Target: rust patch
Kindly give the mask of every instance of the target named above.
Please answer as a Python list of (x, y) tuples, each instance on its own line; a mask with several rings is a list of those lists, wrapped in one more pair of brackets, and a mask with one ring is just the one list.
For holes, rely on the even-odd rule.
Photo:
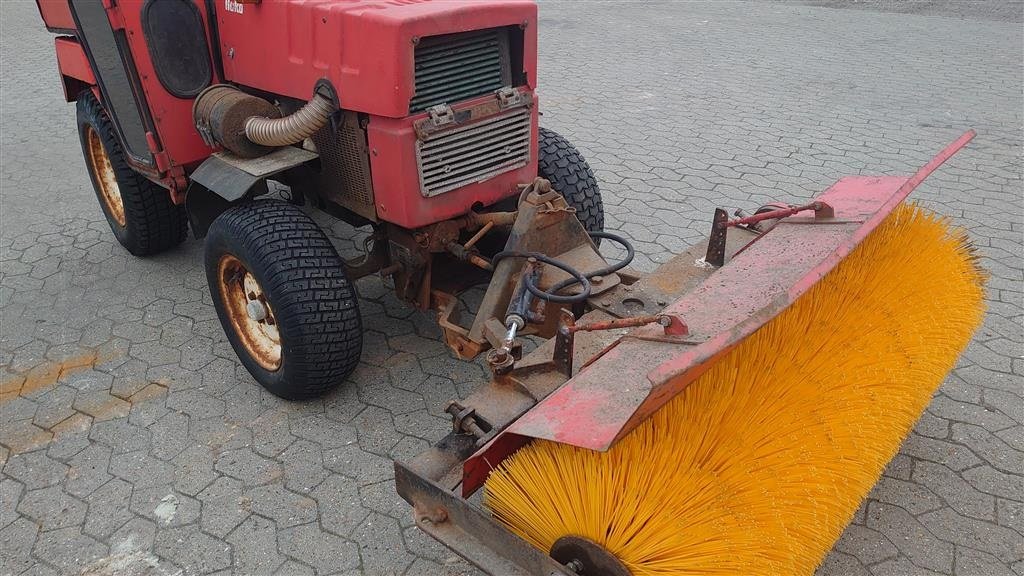
[(148, 385), (127, 398), (128, 402), (133, 405), (137, 403), (151, 400), (160, 397), (168, 392), (168, 387), (160, 382), (153, 382)]
[(94, 405), (84, 406), (76, 409), (80, 412), (90, 415), (97, 421), (103, 421), (126, 416), (129, 414), (132, 405), (124, 400), (109, 394), (107, 399)]
[(90, 428), (92, 420), (91, 416), (78, 412), (50, 428), (56, 437), (61, 435), (79, 432), (84, 432)]
[(75, 373), (91, 369), (104, 361), (98, 352), (94, 350), (81, 355), (68, 358), (58, 362), (48, 361), (34, 367), (26, 373), (5, 378), (0, 384), (0, 404), (21, 396), (49, 388), (55, 385), (60, 379)]
[(45, 430), (33, 424), (29, 423), (27, 424), (11, 426), (11, 429), (6, 430), (7, 434), (5, 434), (4, 443), (12, 453), (17, 454), (34, 450), (46, 446), (52, 441), (53, 435), (50, 431)]

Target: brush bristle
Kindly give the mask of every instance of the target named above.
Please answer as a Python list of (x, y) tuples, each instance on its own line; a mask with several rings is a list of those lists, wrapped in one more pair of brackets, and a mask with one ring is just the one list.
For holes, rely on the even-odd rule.
[(899, 207), (842, 263), (783, 313), (740, 344), (687, 389), (604, 454), (544, 440), (532, 442), (505, 461), (487, 480), (483, 504), (509, 529), (545, 552), (564, 535), (584, 536), (604, 546), (622, 560), (634, 576), (700, 574), (811, 574), (824, 558), (905, 438), (983, 319), (985, 279), (964, 231), (920, 207)]

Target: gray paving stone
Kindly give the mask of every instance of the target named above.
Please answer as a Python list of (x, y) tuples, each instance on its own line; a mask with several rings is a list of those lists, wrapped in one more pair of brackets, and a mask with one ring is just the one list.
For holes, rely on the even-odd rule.
[(252, 502), (245, 492), (245, 486), (241, 481), (222, 475), (196, 496), (202, 502), (201, 525), (203, 530), (215, 536), (223, 538), (249, 517), (252, 511)]
[(0, 432), (0, 442), (14, 453), (28, 452), (45, 446), (53, 439), (53, 433), (37, 426), (29, 420), (22, 420), (17, 422), (9, 422)]
[(947, 574), (951, 572), (952, 568), (954, 547), (948, 540), (940, 540), (906, 511), (896, 506), (875, 502), (869, 505), (867, 513), (867, 525), (885, 536), (893, 544), (916, 566)]
[(79, 528), (70, 527), (40, 534), (34, 549), (34, 554), (37, 559), (42, 559), (66, 573), (79, 573), (95, 561), (107, 554), (108, 548), (101, 543), (81, 533)]
[(390, 460), (362, 450), (356, 445), (324, 451), (323, 455), (325, 467), (330, 470), (357, 480), (358, 482), (363, 483), (390, 479), (393, 475), (393, 464)]
[(65, 386), (57, 386), (36, 400), (38, 408), (33, 420), (34, 424), (44, 429), (48, 429), (73, 415), (75, 411), (72, 407), (77, 392), (72, 388)]
[(362, 569), (364, 573), (381, 574), (389, 572), (402, 573), (415, 559), (404, 547), (400, 527), (395, 519), (376, 513), (371, 513), (363, 521), (353, 532), (351, 537), (359, 546), (360, 554), (363, 559)]
[(64, 488), (69, 494), (84, 498), (113, 477), (106, 471), (110, 463), (111, 450), (103, 445), (92, 444), (77, 454), (68, 462), (69, 468)]
[(336, 422), (320, 416), (308, 416), (303, 418), (290, 420), (290, 432), (296, 436), (311, 441), (326, 449), (335, 448), (354, 444), (357, 440), (356, 431), (354, 427), (340, 424)]
[(353, 419), (352, 424), (356, 428), (359, 440), (358, 444), (364, 451), (380, 455), (386, 455), (403, 436), (395, 431), (392, 414), (385, 410), (375, 407), (369, 406)]
[(193, 496), (197, 494), (218, 478), (218, 474), (214, 469), (214, 456), (212, 450), (205, 446), (192, 446), (179, 453), (172, 462), (175, 466), (174, 477), (174, 485), (177, 490)]
[(152, 434), (152, 454), (161, 460), (169, 460), (177, 457), (184, 450), (191, 445), (189, 438), (190, 420), (185, 414), (174, 412), (167, 412), (154, 423), (146, 427)]
[(240, 573), (256, 575), (261, 574), (286, 574), (291, 573), (283, 570), (278, 573), (278, 569), (287, 559), (277, 551), (277, 526), (269, 520), (256, 516), (252, 516), (232, 532), (227, 540), (232, 544), (234, 553), (234, 568)]
[(986, 493), (1012, 499), (1019, 499), (1024, 492), (1024, 479), (1019, 475), (1003, 473), (987, 465), (981, 465), (964, 472), (963, 476), (965, 480), (977, 489)]
[(1020, 451), (1024, 451), (1024, 426), (1016, 426), (997, 432), (995, 435), (1009, 445), (1015, 450)]
[(161, 528), (169, 526), (180, 526), (190, 524), (196, 521), (200, 515), (201, 506), (199, 501), (175, 490), (170, 484), (133, 490), (130, 507), (134, 513), (151, 521)]
[(279, 545), (284, 553), (294, 558), (300, 558), (316, 567), (319, 572), (324, 573), (336, 572), (347, 569), (353, 568), (359, 565), (359, 553), (356, 545), (341, 538), (328, 533), (322, 532), (316, 524), (306, 524), (281, 530), (278, 535)]
[(279, 411), (268, 411), (252, 422), (253, 434), (253, 449), (259, 454), (269, 457), (276, 457), (293, 443), (296, 439), (289, 431), (287, 414)]
[(158, 531), (156, 536), (154, 548), (158, 555), (165, 556), (176, 564), (186, 567), (185, 575), (203, 574), (228, 567), (231, 563), (231, 545), (200, 532), (195, 524)]
[(283, 476), (283, 471), (278, 463), (253, 453), (251, 449), (239, 449), (223, 453), (216, 461), (215, 468), (218, 472), (224, 473), (242, 481), (250, 486), (264, 484), (275, 480)]
[(274, 520), (279, 528), (284, 528), (314, 522), (318, 515), (316, 500), (288, 491), (280, 482), (256, 487), (246, 493), (246, 497), (252, 502), (252, 510), (256, 513)]
[(108, 470), (112, 474), (129, 482), (136, 488), (147, 488), (165, 483), (169, 478), (173, 477), (173, 468), (168, 464), (157, 459), (145, 451), (140, 451), (112, 456)]
[(156, 523), (140, 518), (133, 518), (116, 531), (109, 539), (112, 552), (120, 552), (137, 550), (142, 551), (150, 551), (154, 544), (157, 531)]
[(206, 446), (221, 453), (238, 449), (250, 447), (253, 443), (253, 432), (247, 428), (218, 417), (199, 420), (191, 419), (189, 423), (189, 445), (197, 445)]
[(20, 502), (24, 489), (22, 485), (13, 479), (5, 478), (0, 481), (0, 530), (6, 527), (18, 518), (17, 508)]
[(187, 390), (179, 392), (172, 392), (167, 396), (166, 405), (170, 409), (182, 412), (195, 419), (211, 418), (222, 415), (225, 409), (225, 404), (223, 400), (215, 398), (200, 390)]
[(293, 560), (289, 560), (280, 567), (278, 571), (279, 574), (286, 574), (294, 576), (315, 576), (316, 571), (311, 567)]
[(39, 528), (34, 522), (24, 517), (20, 517), (0, 531), (0, 556), (6, 564), (10, 564), (12, 572), (21, 572), (33, 564), (28, 558), (37, 540)]
[(951, 439), (959, 443), (970, 447), (972, 451), (993, 467), (1003, 472), (1017, 475), (1024, 474), (1024, 454), (1012, 448), (1000, 439), (981, 427), (968, 424), (956, 423), (952, 425)]
[(920, 518), (921, 523), (928, 528), (931, 532), (945, 541), (987, 552), (998, 556), (1003, 561), (1008, 563), (1024, 558), (1024, 541), (1016, 531), (987, 522), (961, 516), (951, 509), (943, 509), (923, 514)]
[(1001, 499), (997, 499), (996, 506), (997, 522), (999, 525), (1008, 527), (1014, 529), (1024, 537), (1024, 503), (1017, 501)]
[(960, 546), (957, 549), (955, 566), (957, 575), (964, 576), (1014, 576), (1014, 572), (1002, 562), (993, 556), (985, 553)]
[(369, 515), (369, 511), (361, 506), (359, 494), (351, 480), (337, 475), (332, 475), (317, 487), (310, 495), (318, 502), (321, 523), (324, 529), (340, 536), (347, 536)]
[(902, 556), (892, 560), (888, 560), (873, 566), (869, 567), (871, 574), (875, 576), (937, 576), (941, 574), (950, 574), (947, 572), (939, 572), (923, 568), (915, 565), (906, 557)]
[(132, 495), (132, 486), (128, 482), (115, 478), (103, 485), (86, 498), (89, 507), (88, 512), (83, 528), (83, 532), (98, 539), (104, 540), (135, 517), (130, 510), (130, 506)]
[(68, 470), (68, 466), (51, 458), (43, 450), (24, 454), (15, 454), (9, 458), (7, 463), (2, 470), (5, 474), (19, 481), (29, 490), (51, 486), (63, 480)]
[[(914, 515), (942, 507), (946, 504), (925, 484), (919, 484), (886, 477), (882, 477), (869, 496), (878, 501), (898, 506)], [(916, 469), (932, 463), (919, 462)]]
[(967, 448), (950, 442), (926, 437), (913, 433), (903, 442), (902, 452), (912, 457), (945, 465), (953, 470), (961, 471), (978, 464), (982, 461)]
[(864, 567), (858, 559), (843, 552), (837, 551), (832, 551), (828, 556), (824, 562), (818, 569), (816, 573), (820, 576), (870, 576), (868, 569)]
[(57, 485), (28, 492), (23, 496), (17, 509), (22, 515), (35, 521), (39, 525), (42, 532), (75, 526), (80, 524), (85, 520), (87, 505), (80, 500), (64, 492), (61, 486)]
[(305, 441), (298, 441), (293, 444), (280, 455), (279, 460), (283, 464), (285, 479), (285, 486), (290, 490), (300, 493), (308, 493), (329, 476), (329, 472), (324, 468), (321, 445), (313, 442)]
[[(995, 509), (995, 499), (991, 496), (975, 489), (958, 475), (942, 465), (923, 461), (916, 464), (913, 477), (914, 481), (929, 489), (942, 498), (954, 509), (962, 514), (981, 519), (994, 519)], [(918, 510), (916, 514), (927, 510)]]

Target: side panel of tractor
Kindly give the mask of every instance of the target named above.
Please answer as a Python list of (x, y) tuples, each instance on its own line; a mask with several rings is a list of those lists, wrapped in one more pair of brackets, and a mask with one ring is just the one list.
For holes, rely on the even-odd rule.
[(128, 159), (135, 169), (172, 190), (174, 200), (181, 202), (186, 185), (185, 174), (214, 151), (203, 142), (193, 126), (181, 120), (189, 117), (193, 99), (205, 86), (220, 80), (219, 65), (210, 49), (209, 18), (200, 4), (185, 0), (171, 0), (167, 2), (144, 2), (140, 0), (125, 0), (109, 7), (91, 0), (38, 0), (39, 10), (49, 30), (70, 35), (58, 37), (55, 42), (68, 101), (76, 100), (82, 89), (92, 88), (109, 111)]

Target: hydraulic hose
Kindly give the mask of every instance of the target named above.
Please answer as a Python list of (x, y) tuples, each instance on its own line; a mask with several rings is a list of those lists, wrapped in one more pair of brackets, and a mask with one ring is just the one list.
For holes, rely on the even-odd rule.
[(334, 104), (326, 97), (318, 93), (301, 108), (292, 114), (281, 118), (270, 118), (255, 116), (248, 118), (245, 123), (245, 135), (251, 141), (257, 144), (272, 147), (279, 147), (298, 143), (311, 136), (325, 126), (334, 110)]
[[(491, 259), (492, 265), (496, 265), (501, 259), (510, 257), (527, 258), (533, 257), (540, 261), (558, 268), (568, 273), (570, 277), (554, 285), (546, 291), (542, 290), (527, 278), (525, 280), (526, 287), (535, 297), (554, 303), (572, 304), (582, 302), (589, 298), (591, 294), (591, 285), (589, 278), (607, 275), (622, 269), (632, 262), (635, 255), (635, 251), (631, 243), (621, 236), (607, 232), (588, 232), (592, 238), (604, 238), (621, 245), (626, 251), (626, 256), (621, 260), (602, 268), (583, 274), (568, 264), (536, 252), (504, 251), (497, 254)], [(572, 295), (560, 295), (556, 293), (567, 287), (578, 283), (582, 286), (580, 293)]]
[(565, 296), (554, 294), (554, 290), (547, 292), (543, 291), (531, 281), (529, 277), (524, 278), (525, 287), (536, 297), (550, 302), (570, 304), (585, 301), (591, 295), (591, 285), (588, 278), (571, 266), (565, 263), (537, 252), (503, 251), (494, 255), (491, 260), (492, 265), (496, 265), (500, 260), (511, 257), (518, 258), (532, 258), (560, 269), (571, 275), (574, 283), (581, 283), (582, 291), (578, 294)]
[[(626, 251), (626, 256), (621, 260), (602, 268), (586, 273), (588, 279), (597, 276), (606, 276), (623, 268), (630, 264), (633, 260), (635, 256), (635, 251), (631, 243), (621, 236), (612, 233), (600, 231), (588, 232), (592, 238), (601, 238), (609, 240), (622, 246)], [(556, 284), (549, 289), (550, 292), (556, 293), (567, 287), (580, 282), (574, 277), (570, 277)]]

